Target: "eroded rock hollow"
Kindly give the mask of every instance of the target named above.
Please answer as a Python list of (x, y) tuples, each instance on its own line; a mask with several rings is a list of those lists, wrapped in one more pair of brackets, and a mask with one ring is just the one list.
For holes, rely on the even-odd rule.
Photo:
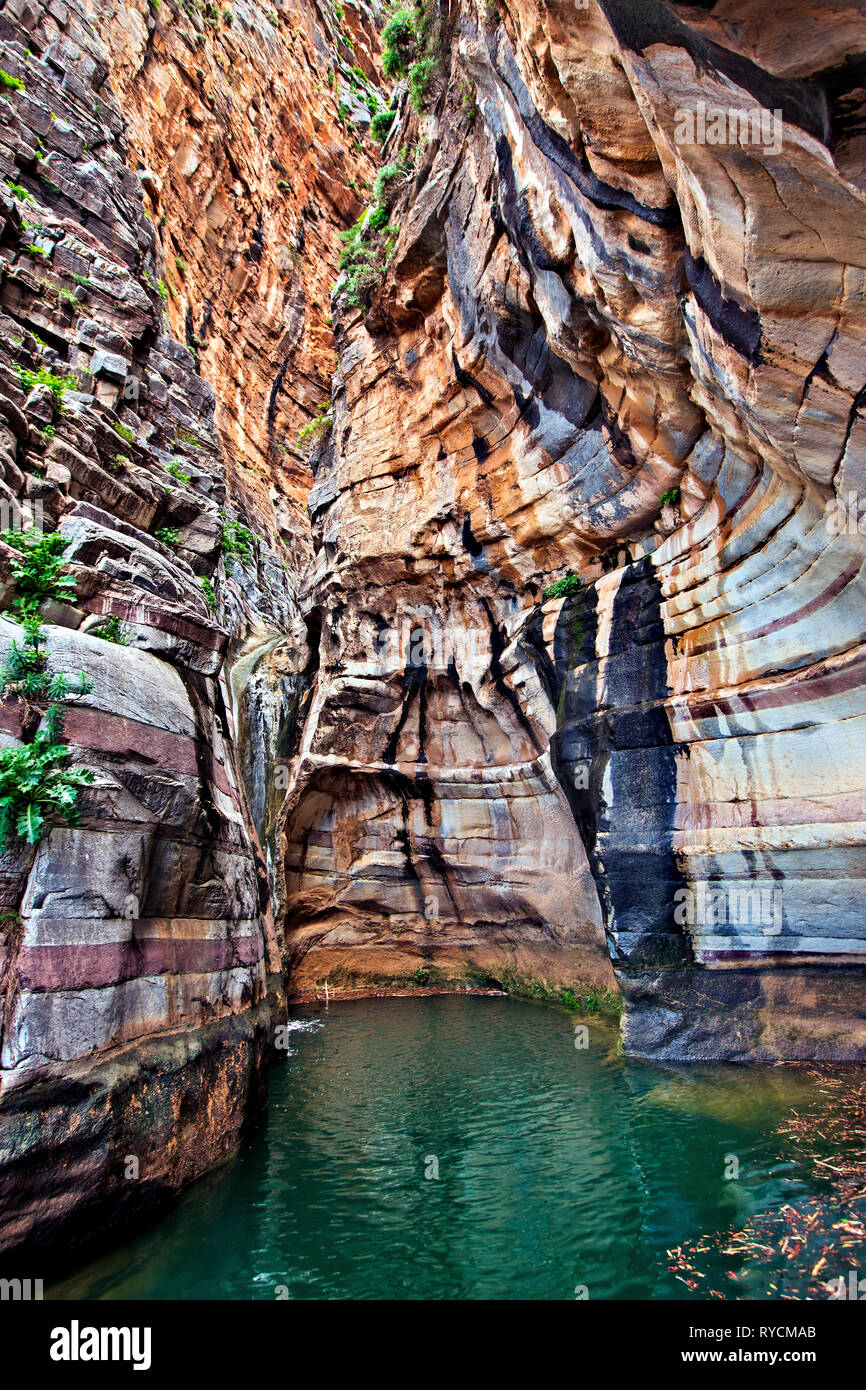
[[(625, 1051), (671, 1061), (866, 1057), (864, 998), (864, 393), (866, 389), (862, 12), (801, 1), (770, 15), (762, 1), (466, 0), (414, 11), (414, 67), (380, 61), (381, 13), (358, 3), (216, 7), (9, 0), (0, 11), (2, 500), (60, 532), (75, 599), (42, 606), (50, 668), (89, 676), (64, 721), (73, 764), (91, 769), (78, 828), (56, 818), (32, 847), (10, 840), (2, 857), (0, 1249), (86, 1226), (95, 1201), (116, 1220), (216, 1162), (256, 1111), (286, 993), (491, 985), (622, 997)], [(6, 651), (20, 638), (15, 544), (2, 544)], [(4, 746), (32, 744), (33, 711), (17, 690), (2, 705)], [(105, 642), (110, 617), (125, 641)]]

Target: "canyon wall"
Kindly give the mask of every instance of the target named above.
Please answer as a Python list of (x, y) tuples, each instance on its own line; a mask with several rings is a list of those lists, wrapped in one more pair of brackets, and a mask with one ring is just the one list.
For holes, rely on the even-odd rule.
[(672, 1059), (864, 1056), (864, 542), (847, 504), (863, 475), (864, 269), (861, 86), (862, 17), (854, 6), (809, 6), (768, 19), (761, 4), (690, 7), (624, 0), (504, 0), (442, 12), (444, 62), (420, 121), (407, 107), (384, 152), (415, 151), (389, 216), (401, 232), (384, 280), (359, 310), (337, 293), (336, 427), (318, 459), (310, 506), (316, 557), (302, 596), (321, 624), (320, 671), (285, 812), (291, 953), (297, 982), (350, 981), (396, 968), (502, 978), (509, 971), (597, 987), (611, 961), (624, 997), (623, 1041), (628, 1052)]
[[(135, 1217), (229, 1154), (265, 1100), (267, 1067), (285, 1006), (280, 939), (272, 910), (262, 805), (273, 770), (261, 750), (286, 738), (283, 688), (302, 685), (309, 655), (291, 574), (309, 563), (308, 470), (296, 433), (327, 395), (334, 348), (323, 304), (336, 273), (338, 232), (359, 203), (354, 184), (371, 160), (356, 150), (352, 123), (321, 114), (329, 67), (348, 68), (348, 56), (331, 55), (335, 16), (292, 5), (289, 39), (255, 7), (237, 6), (228, 34), (205, 23), (201, 10), (9, 0), (0, 9), (0, 495), (4, 535), (0, 547), (0, 658), (8, 664), (22, 647), (13, 530), (59, 530), (75, 596), (41, 605), (49, 675), (85, 676), (84, 693), (68, 702), (62, 735), (72, 765), (92, 774), (78, 794), (79, 826), (54, 818), (34, 845), (10, 832), (0, 859), (0, 1251), (57, 1253)], [(0, 739), (3, 749), (34, 748), (50, 712), (7, 678)], [(353, 62), (372, 66), (367, 12)], [(277, 183), (286, 170), (288, 160), (296, 192), (285, 196)], [(286, 71), (287, 47), (298, 52), (297, 71)]]
[[(430, 40), (427, 90), (397, 81), (394, 124), (380, 153), (369, 138), (370, 114), (389, 90), (379, 77), (378, 11), (359, 4), (232, 5), (8, 0), (0, 8), (0, 497), (6, 530), (23, 516), (60, 533), (76, 596), (42, 606), (49, 670), (87, 677), (64, 720), (72, 764), (94, 775), (79, 791), (80, 827), (55, 819), (32, 848), (13, 837), (0, 857), (0, 1251), (67, 1245), (137, 1214), (228, 1154), (264, 1100), (266, 1065), (288, 993), (440, 986), (622, 992), (625, 1051), (665, 1060), (865, 1057), (863, 543), (859, 519), (866, 391), (862, 13), (844, 0), (767, 15), (760, 0), (682, 5), (651, 0), (466, 0), (422, 9)], [(339, 233), (380, 199), (362, 278), (338, 274)], [(17, 549), (0, 540), (0, 657), (14, 660)], [(6, 691), (0, 747), (29, 748), (44, 710)], [(310, 459), (298, 432), (324, 415)], [(372, 193), (379, 153), (389, 179)]]

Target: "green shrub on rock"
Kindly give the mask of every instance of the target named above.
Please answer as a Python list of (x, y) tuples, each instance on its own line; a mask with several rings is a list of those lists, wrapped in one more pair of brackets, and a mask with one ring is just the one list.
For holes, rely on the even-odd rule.
[(583, 580), (573, 572), (552, 583), (543, 590), (543, 596), (544, 600), (564, 597), (576, 596), (583, 592), (585, 586)]
[(88, 635), (96, 637), (113, 644), (124, 646), (130, 645), (127, 633), (120, 620), (116, 615), (111, 615), (102, 622), (89, 629)]
[(346, 276), (344, 291), (348, 303), (354, 307), (367, 306), (387, 264), (399, 233), (399, 228), (388, 223), (386, 209), (378, 208), (368, 217), (362, 217), (348, 230), (340, 234), (344, 249), (341, 254), (339, 268)]
[(390, 109), (378, 112), (372, 116), (370, 128), (372, 137), (379, 143), (384, 143), (393, 126), (396, 112)]
[(333, 425), (333, 416), (331, 400), (321, 403), (314, 418), (301, 428), (298, 433), (297, 440), (299, 446), (306, 445), (311, 448), (321, 442), (330, 431)]
[(52, 372), (44, 366), (34, 370), (22, 367), (17, 369), (22, 389), (29, 394), (36, 386), (45, 385), (50, 389), (55, 406), (58, 410), (62, 410), (64, 392), (73, 384), (67, 379)]
[(405, 9), (395, 11), (385, 25), (382, 34), (382, 73), (387, 78), (401, 78), (406, 76), (418, 50), (418, 39), (414, 14)]
[(373, 198), (377, 211), (381, 209), (389, 210), (396, 198), (400, 185), (411, 171), (411, 166), (405, 160), (398, 164), (393, 163), (383, 166), (378, 172), (374, 181)]
[(253, 547), (255, 543), (255, 538), (253, 532), (239, 522), (223, 522), (221, 541), (221, 548), (223, 556), (230, 561), (237, 559), (244, 563), (250, 562), (253, 558)]
[(192, 480), (191, 475), (182, 469), (177, 459), (173, 459), (170, 463), (165, 466), (167, 472), (178, 481), (185, 485), (190, 484)]
[(425, 57), (412, 64), (408, 74), (410, 98), (413, 109), (417, 115), (421, 115), (425, 107), (429, 91), (437, 65), (436, 59), (432, 57)]

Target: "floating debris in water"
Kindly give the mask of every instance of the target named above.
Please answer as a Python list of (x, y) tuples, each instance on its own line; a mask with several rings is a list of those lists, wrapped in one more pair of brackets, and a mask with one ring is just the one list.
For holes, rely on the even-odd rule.
[[(804, 1114), (794, 1109), (778, 1124), (776, 1134), (791, 1147), (800, 1169), (821, 1184), (821, 1191), (752, 1217), (740, 1228), (705, 1234), (668, 1251), (670, 1274), (692, 1292), (699, 1290), (702, 1297), (731, 1298), (826, 1299), (855, 1297), (860, 1268), (866, 1273), (866, 1082), (857, 1083), (837, 1070), (809, 1067), (805, 1073), (817, 1083), (818, 1098)], [(737, 1262), (730, 1269), (717, 1268), (720, 1261)], [(849, 1277), (854, 1270), (853, 1290)]]

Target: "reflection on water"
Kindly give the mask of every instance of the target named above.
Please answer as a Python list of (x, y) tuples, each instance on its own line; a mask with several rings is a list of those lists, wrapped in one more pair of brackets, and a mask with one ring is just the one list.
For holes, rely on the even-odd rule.
[[(65, 1298), (426, 1298), (571, 1299), (584, 1287), (590, 1299), (703, 1297), (711, 1286), (734, 1298), (744, 1290), (731, 1275), (727, 1233), (741, 1229), (756, 1215), (822, 1199), (828, 1187), (780, 1132), (787, 1118), (809, 1108), (819, 1083), (800, 1068), (727, 1067), (674, 1070), (630, 1062), (618, 1055), (615, 1025), (589, 1020), (590, 1047), (575, 1048), (572, 1017), (562, 1011), (511, 999), (435, 997), (358, 1001), (298, 1012), (289, 1062), (273, 1071), (269, 1116), (231, 1163), (198, 1185), (152, 1229), (55, 1286), (50, 1296)], [(778, 1297), (778, 1280), (750, 1266), (749, 1297)], [(786, 1291), (806, 1291), (810, 1271), (785, 1255)], [(671, 1260), (668, 1250), (704, 1240), (699, 1274), (694, 1258)]]

